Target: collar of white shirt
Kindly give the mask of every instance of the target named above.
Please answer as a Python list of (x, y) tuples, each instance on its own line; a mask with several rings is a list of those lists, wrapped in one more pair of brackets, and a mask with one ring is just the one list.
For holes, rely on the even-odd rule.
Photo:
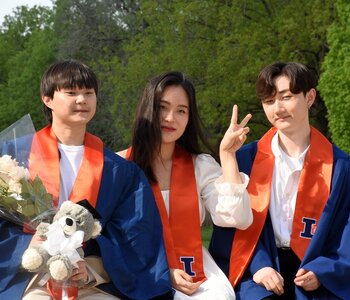
[(282, 161), (286, 163), (288, 167), (290, 172), (292, 172), (298, 170), (302, 170), (307, 152), (309, 148), (309, 146), (297, 157), (292, 157), (287, 154), (283, 150), (280, 146), (278, 140), (278, 131), (277, 131), (272, 140), (271, 144), (271, 148), (276, 160), (275, 164), (279, 165)]

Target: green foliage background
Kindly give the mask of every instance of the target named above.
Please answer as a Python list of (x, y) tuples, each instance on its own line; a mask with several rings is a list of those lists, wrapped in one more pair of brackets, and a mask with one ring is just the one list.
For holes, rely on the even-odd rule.
[(350, 88), (350, 18), (350, 5), (349, 1), (343, 0), (338, 0), (337, 11), (339, 18), (339, 22), (332, 24), (329, 28), (328, 33), (329, 51), (322, 65), (322, 76), (319, 85), (320, 92), (325, 101), (327, 109), (327, 115), (330, 130), (333, 141), (340, 147), (349, 152), (350, 148), (350, 96), (349, 92)]
[(52, 8), (36, 6), (30, 9), (24, 6), (18, 7), (12, 15), (7, 16), (0, 28), (0, 131), (27, 113), (31, 114), (37, 129), (46, 124), (41, 109), (39, 89), (41, 75), (51, 62), (64, 58), (75, 58), (83, 61), (92, 67), (98, 75), (100, 86), (97, 115), (91, 123), (89, 129), (92, 133), (99, 135), (110, 148), (117, 151), (129, 145), (131, 130), (136, 104), (147, 81), (152, 77), (169, 70), (181, 70), (191, 77), (196, 87), (200, 113), (209, 137), (216, 146), (228, 124), (233, 104), (238, 104), (241, 116), (252, 112), (250, 140), (259, 138), (269, 126), (255, 97), (255, 80), (261, 68), (275, 61), (297, 61), (311, 65), (320, 75), (320, 93), (312, 113), (312, 123), (346, 151), (350, 151), (348, 82), (349, 64), (349, 3), (344, 0), (237, 0), (186, 0), (163, 1), (159, 0), (125, 1), (103, 0), (55, 0)]

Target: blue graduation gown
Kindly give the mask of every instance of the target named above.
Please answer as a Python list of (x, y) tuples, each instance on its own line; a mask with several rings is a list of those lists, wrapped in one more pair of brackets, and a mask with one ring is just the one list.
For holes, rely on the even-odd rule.
[[(350, 160), (349, 155), (333, 145), (334, 160), (333, 169), (331, 191), (330, 195), (316, 230), (302, 261), (300, 267), (314, 272), (317, 276), (321, 283), (321, 287), (314, 292), (307, 292), (296, 286), (296, 299), (350, 299)], [(272, 267), (279, 271), (279, 265), (276, 244), (271, 221), (268, 215), (253, 256), (242, 278), (235, 289), (237, 299), (261, 299), (273, 294), (260, 286), (252, 280), (253, 274), (263, 267)], [(229, 275), (229, 266), (231, 250), (235, 229), (215, 226), (213, 232), (209, 250), (214, 259), (227, 276)], [(240, 171), (244, 172), (249, 175), (253, 164), (257, 149), (257, 141), (242, 147), (237, 154)]]
[[(150, 299), (160, 297), (164, 299), (172, 298), (169, 271), (162, 236), (162, 226), (157, 207), (149, 183), (141, 170), (133, 163), (125, 160), (109, 150), (104, 149), (104, 164), (101, 183), (96, 208), (101, 217), (102, 233), (97, 239), (88, 242), (85, 249), (85, 255), (97, 255), (102, 257), (104, 266), (112, 282), (97, 287), (123, 299)], [(0, 250), (2, 254), (0, 258), (0, 299), (12, 300), (21, 299), (24, 291), (33, 274), (22, 271), (20, 267), (21, 258), (30, 241), (32, 236), (23, 233), (19, 227), (4, 221), (0, 221)]]

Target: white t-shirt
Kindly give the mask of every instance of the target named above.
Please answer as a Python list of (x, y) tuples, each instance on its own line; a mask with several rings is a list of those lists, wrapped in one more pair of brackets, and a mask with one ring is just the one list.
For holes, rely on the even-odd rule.
[(69, 198), (79, 170), (83, 159), (84, 151), (84, 145), (76, 146), (69, 146), (59, 143), (58, 148), (60, 152), (60, 185), (59, 206), (65, 201), (70, 199)]

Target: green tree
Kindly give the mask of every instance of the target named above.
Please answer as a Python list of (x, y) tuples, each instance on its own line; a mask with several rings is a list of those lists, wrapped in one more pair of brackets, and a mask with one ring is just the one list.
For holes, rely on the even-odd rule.
[[(200, 113), (212, 142), (217, 143), (227, 126), (234, 102), (239, 105), (241, 116), (252, 112), (250, 140), (259, 138), (269, 125), (255, 96), (255, 81), (260, 69), (267, 64), (280, 60), (288, 61), (295, 60), (311, 65), (318, 72), (327, 50), (326, 32), (329, 25), (337, 20), (334, 1), (330, 0), (246, 0), (242, 1), (184, 0), (163, 1), (155, 0), (126, 0), (122, 1), (104, 0), (55, 0), (53, 9), (20, 7), (14, 16), (7, 18), (0, 30), (0, 108), (1, 122), (7, 123), (26, 110), (39, 117), (39, 106), (27, 99), (37, 97), (41, 73), (52, 61), (63, 58), (73, 58), (81, 60), (91, 66), (98, 75), (100, 86), (97, 114), (89, 127), (90, 131), (102, 137), (107, 145), (116, 150), (126, 147), (130, 142), (131, 126), (138, 100), (146, 83), (152, 77), (168, 70), (179, 70), (191, 77), (196, 87)], [(321, 97), (312, 112), (312, 122), (327, 135), (327, 121), (324, 117), (326, 110)], [(11, 107), (11, 114), (5, 112)]]
[(15, 8), (11, 15), (6, 15), (3, 22), (0, 27), (0, 83), (6, 82), (8, 73), (12, 68), (9, 58), (18, 52), (23, 50), (27, 41), (30, 39), (32, 33), (38, 30), (42, 30), (50, 26), (50, 10), (44, 7), (36, 6), (30, 9), (26, 6), (20, 6)]
[[(118, 128), (124, 132), (122, 142), (125, 147), (130, 141), (130, 128), (137, 101), (147, 80), (151, 77), (171, 69), (181, 70), (192, 78), (196, 86), (200, 113), (214, 143), (220, 139), (228, 124), (233, 103), (239, 104), (241, 117), (249, 112), (253, 113), (253, 118), (250, 123), (251, 130), (250, 139), (259, 138), (269, 125), (255, 96), (255, 81), (260, 69), (267, 64), (279, 60), (296, 60), (310, 65), (318, 71), (322, 60), (326, 52), (326, 29), (334, 20), (334, 2), (329, 0), (316, 0), (307, 2), (299, 0), (249, 1), (214, 1), (210, 0), (198, 1), (175, 0), (169, 1), (143, 0), (137, 15), (145, 26), (142, 31), (125, 44), (125, 59), (114, 58), (109, 65), (116, 71), (109, 79), (111, 85), (115, 86), (113, 115)], [(313, 123), (324, 132), (328, 132), (321, 98), (318, 105), (314, 110)]]
[(113, 75), (115, 71), (111, 69), (111, 61), (117, 59), (123, 61), (124, 53), (122, 46), (130, 37), (142, 27), (135, 16), (138, 6), (138, 1), (127, 0), (123, 1), (106, 0), (102, 1), (88, 0), (56, 0), (56, 13), (54, 21), (55, 34), (59, 42), (58, 49), (57, 58), (73, 58), (78, 59), (91, 66), (98, 76), (100, 88), (96, 115), (90, 123), (88, 130), (101, 137), (106, 145), (114, 149), (119, 148), (122, 135), (118, 127), (116, 127), (111, 114), (111, 106), (113, 102), (113, 94), (116, 86), (110, 83), (113, 81), (107, 79)]
[(328, 41), (330, 50), (327, 55), (322, 66), (322, 72), (319, 84), (319, 89), (324, 100), (328, 111), (327, 117), (329, 122), (329, 126), (332, 136), (332, 141), (344, 150), (350, 153), (350, 97), (349, 93), (350, 79), (350, 49), (349, 45), (350, 35), (350, 2), (343, 0), (337, 0), (337, 10), (339, 17), (339, 21), (331, 25), (328, 32)]
[(41, 127), (44, 123), (41, 107), (40, 94), (39, 90), (41, 77), (48, 64), (54, 60), (55, 42), (51, 27), (51, 21), (52, 11), (46, 8), (34, 6), (31, 10), (23, 6), (17, 8), (14, 16), (7, 16), (1, 28), (0, 39), (4, 44), (1, 43), (0, 52), (1, 81), (0, 86), (0, 124), (1, 128), (5, 128), (25, 114), (30, 113), (36, 126)]

